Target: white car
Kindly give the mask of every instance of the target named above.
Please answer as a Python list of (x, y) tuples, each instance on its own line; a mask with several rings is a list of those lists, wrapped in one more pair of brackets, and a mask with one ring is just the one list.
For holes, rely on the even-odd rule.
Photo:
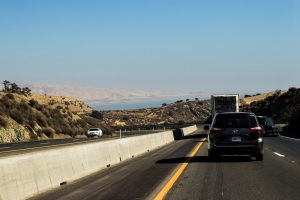
[(99, 128), (90, 128), (87, 133), (87, 137), (102, 137), (103, 135), (103, 131)]

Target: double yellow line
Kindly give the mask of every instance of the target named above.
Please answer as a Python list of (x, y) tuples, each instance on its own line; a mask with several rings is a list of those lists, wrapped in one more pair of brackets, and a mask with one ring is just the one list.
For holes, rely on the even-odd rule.
[(185, 169), (188, 165), (191, 160), (196, 154), (199, 150), (203, 144), (205, 140), (206, 139), (202, 139), (201, 141), (193, 150), (188, 156), (188, 158), (180, 167), (167, 183), (162, 189), (155, 197), (154, 200), (163, 200), (164, 198), (175, 183), (184, 171)]

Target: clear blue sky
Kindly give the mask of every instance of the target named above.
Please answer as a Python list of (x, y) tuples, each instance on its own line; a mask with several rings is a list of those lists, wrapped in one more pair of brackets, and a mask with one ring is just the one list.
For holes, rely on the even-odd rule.
[(19, 83), (49, 83), (70, 85), (75, 84), (99, 87), (138, 89), (177, 90), (217, 92), (231, 92), (266, 91), (276, 89), (285, 89), (291, 86), (300, 87), (300, 5), (297, 1), (287, 0), (221, 0), (217, 1), (207, 0), (118, 0), (94, 0), (18, 0), (0, 0), (0, 81), (7, 80)]

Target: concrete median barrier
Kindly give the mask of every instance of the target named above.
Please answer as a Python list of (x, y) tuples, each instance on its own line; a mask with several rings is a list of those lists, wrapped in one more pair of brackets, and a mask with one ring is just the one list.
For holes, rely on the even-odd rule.
[(37, 151), (16, 155), (12, 155), (4, 157), (0, 157), (0, 200), (15, 200), (27, 198), (57, 187), (108, 167), (160, 147), (174, 141), (172, 130), (165, 132), (139, 136), (120, 139), (75, 145)]
[[(126, 138), (73, 145), (67, 146), (28, 152), (27, 153), (4, 156), (0, 157), (0, 200), (14, 200), (25, 199), (44, 192), (48, 190), (53, 189), (113, 165), (148, 152), (157, 148), (161, 147), (174, 141), (173, 131), (165, 131), (167, 132), (157, 133)], [(181, 129), (184, 135), (188, 135), (196, 130), (196, 126)]]
[(197, 126), (195, 125), (193, 126), (191, 126), (183, 128), (182, 129), (183, 136), (186, 136), (191, 134), (197, 130)]

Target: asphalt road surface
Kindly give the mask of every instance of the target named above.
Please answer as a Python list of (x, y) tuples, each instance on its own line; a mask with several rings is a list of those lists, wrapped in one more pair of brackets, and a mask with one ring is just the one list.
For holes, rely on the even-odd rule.
[[(84, 143), (97, 142), (105, 140), (110, 140), (115, 139), (120, 137), (118, 136), (110, 136), (104, 135), (103, 137), (99, 138), (75, 138), (61, 139), (57, 139), (41, 140), (24, 142), (8, 143), (0, 144), (0, 156), (6, 156), (9, 154), (21, 154), (25, 152), (32, 151), (37, 151), (43, 149), (54, 148), (62, 146), (76, 145)], [(137, 135), (147, 134), (152, 133), (156, 133), (157, 131), (148, 130), (146, 131), (142, 131), (130, 132), (130, 131), (123, 133), (122, 138), (127, 137), (133, 137)]]
[[(151, 199), (164, 197), (166, 199), (226, 199), (230, 200), (239, 199), (251, 199), (255, 200), (260, 199), (294, 199), (300, 199), (300, 141), (281, 137), (274, 137), (265, 138), (265, 152), (263, 161), (257, 161), (253, 158), (246, 156), (223, 156), (215, 161), (209, 161), (205, 142), (201, 142), (205, 136), (204, 134), (197, 134), (175, 142), (162, 148), (118, 165), (99, 172), (70, 184), (63, 186), (60, 188), (35, 197), (34, 199), (68, 199), (73, 200), (80, 199)], [(199, 150), (195, 150), (196, 146), (201, 148)], [(194, 150), (195, 156), (190, 154)], [(158, 194), (163, 194), (163, 196), (158, 196)]]
[(44, 140), (25, 142), (20, 142), (12, 143), (0, 144), (0, 156), (5, 156), (8, 154), (20, 154), (29, 151), (33, 151), (41, 149), (51, 148), (55, 148), (59, 146), (74, 145), (82, 143), (91, 142), (96, 142), (100, 140), (111, 139), (113, 138), (109, 137), (105, 137), (105, 136), (101, 138), (87, 138), (75, 139), (77, 138), (62, 139)]

